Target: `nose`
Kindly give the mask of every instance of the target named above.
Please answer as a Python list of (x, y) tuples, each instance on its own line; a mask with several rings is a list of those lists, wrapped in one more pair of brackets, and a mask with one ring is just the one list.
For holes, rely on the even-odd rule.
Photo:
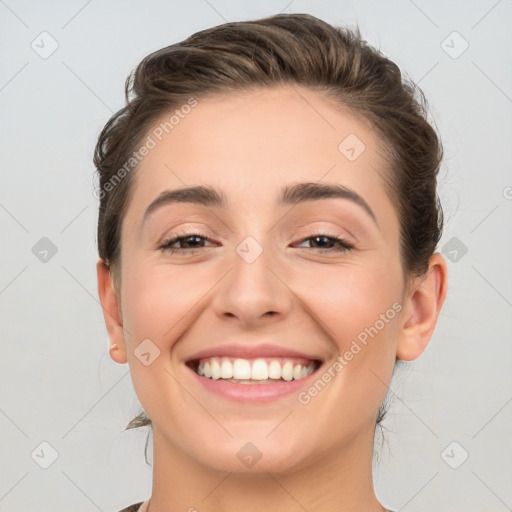
[(276, 258), (272, 258), (271, 251), (263, 248), (263, 252), (253, 261), (243, 258), (236, 252), (230, 262), (232, 268), (218, 286), (212, 304), (216, 315), (223, 320), (230, 320), (238, 323), (239, 327), (250, 328), (277, 322), (288, 316), (291, 310), (293, 302), (293, 293), (287, 283), (287, 279), (279, 269)]

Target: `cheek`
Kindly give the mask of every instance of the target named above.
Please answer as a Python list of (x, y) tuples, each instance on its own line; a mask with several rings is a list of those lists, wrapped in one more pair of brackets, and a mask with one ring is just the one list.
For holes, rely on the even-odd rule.
[[(301, 277), (302, 296), (307, 305), (315, 314), (328, 336), (335, 340), (340, 350), (367, 327), (374, 325), (379, 319), (381, 314), (385, 314), (400, 297), (400, 281), (396, 270), (389, 267), (376, 265), (354, 265), (342, 267), (319, 267), (317, 272)], [(392, 310), (388, 315), (395, 317), (396, 310)]]
[(396, 273), (391, 273), (384, 269), (366, 267), (345, 269), (339, 272), (332, 272), (322, 277), (316, 275), (314, 287), (305, 288), (305, 295), (326, 335), (331, 342), (335, 352), (339, 354), (335, 360), (328, 363), (319, 378), (325, 381), (329, 390), (314, 406), (316, 417), (322, 417), (328, 423), (330, 416), (323, 417), (322, 409), (326, 403), (334, 410), (340, 411), (359, 421), (366, 421), (379, 407), (387, 391), (386, 386), (382, 383), (388, 381), (392, 373), (395, 361), (398, 320), (402, 306), (400, 302), (400, 281)]
[[(201, 307), (201, 301), (212, 287), (207, 276), (184, 266), (173, 269), (165, 265), (152, 265), (134, 260), (132, 264), (127, 263), (123, 270), (126, 276), (123, 282), (123, 316), (128, 359), (133, 383), (145, 411), (153, 418), (159, 418), (161, 403), (185, 404), (178, 388), (172, 385), (173, 381), (171, 376), (174, 370), (169, 359), (169, 354), (179, 339), (190, 327), (197, 315), (196, 307)], [(147, 352), (151, 355), (149, 362), (141, 364), (137, 356)], [(139, 345), (147, 338), (158, 348), (151, 344)]]
[(326, 335), (339, 355), (335, 363), (328, 365), (332, 375), (336, 375), (332, 382), (333, 395), (340, 398), (337, 406), (355, 408), (363, 417), (371, 410), (378, 408), (386, 392), (386, 388), (378, 379), (386, 382), (392, 373), (395, 361), (398, 320), (402, 306), (400, 302), (401, 294), (401, 284), (398, 264), (393, 270), (390, 266), (354, 266), (349, 267), (316, 275), (314, 287), (304, 285), (305, 295)]
[(188, 323), (187, 314), (194, 316), (193, 311), (195, 307), (200, 307), (201, 302), (211, 287), (210, 283), (212, 276), (207, 271), (203, 272), (197, 268), (185, 266), (152, 265), (148, 263), (134, 261), (126, 263), (123, 284), (123, 314), (126, 328), (133, 343), (137, 344), (145, 338), (151, 339), (163, 350), (168, 350), (186, 327)]

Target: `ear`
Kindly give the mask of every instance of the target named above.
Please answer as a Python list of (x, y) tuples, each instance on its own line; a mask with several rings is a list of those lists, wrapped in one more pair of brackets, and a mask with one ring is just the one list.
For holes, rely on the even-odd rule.
[(447, 268), (445, 258), (439, 253), (435, 253), (430, 257), (428, 269), (424, 275), (415, 278), (411, 284), (405, 300), (403, 318), (404, 323), (399, 332), (396, 357), (406, 361), (414, 360), (422, 354), (429, 342), (435, 328), (439, 314), (445, 298), (447, 289)]
[(123, 364), (127, 362), (126, 352), (121, 313), (116, 293), (113, 287), (110, 271), (104, 260), (100, 258), (97, 263), (97, 280), (98, 292), (102, 308), (110, 344), (116, 344), (118, 348), (115, 350), (109, 350), (110, 357), (119, 364)]

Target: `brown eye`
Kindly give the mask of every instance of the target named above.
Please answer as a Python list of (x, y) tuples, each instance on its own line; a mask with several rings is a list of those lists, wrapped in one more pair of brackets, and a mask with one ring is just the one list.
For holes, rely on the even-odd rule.
[[(204, 242), (208, 240), (207, 238), (202, 236), (198, 234), (181, 234), (174, 237), (163, 242), (163, 244), (159, 246), (159, 249), (166, 252), (184, 252), (191, 253), (196, 252), (204, 248)], [(172, 247), (176, 244), (178, 244), (178, 247)]]
[(317, 249), (321, 251), (339, 251), (343, 252), (351, 250), (354, 247), (348, 243), (343, 239), (336, 236), (332, 236), (324, 234), (319, 234), (303, 239), (301, 243), (309, 241), (313, 241), (313, 245), (312, 249)]

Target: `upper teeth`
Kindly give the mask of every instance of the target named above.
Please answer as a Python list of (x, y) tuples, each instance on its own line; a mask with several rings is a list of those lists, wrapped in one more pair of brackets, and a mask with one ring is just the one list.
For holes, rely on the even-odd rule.
[(271, 379), (282, 379), (286, 381), (297, 380), (305, 377), (313, 372), (315, 368), (315, 362), (310, 362), (308, 365), (295, 363), (293, 361), (284, 359), (272, 359), (266, 360), (261, 358), (253, 360), (222, 358), (216, 358), (201, 359), (196, 370), (198, 374), (207, 378), (218, 379), (262, 380)]

